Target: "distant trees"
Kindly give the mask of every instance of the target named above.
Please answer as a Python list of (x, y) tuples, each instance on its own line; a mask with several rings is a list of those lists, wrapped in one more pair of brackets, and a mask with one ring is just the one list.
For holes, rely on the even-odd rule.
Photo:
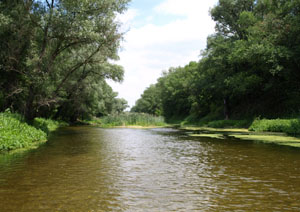
[(136, 104), (131, 110), (132, 112), (145, 113), (160, 116), (162, 112), (162, 106), (160, 94), (160, 90), (156, 87), (159, 85), (150, 85), (150, 87), (146, 89), (139, 100), (137, 100)]
[[(122, 35), (119, 30), (119, 24), (115, 19), (117, 13), (122, 13), (126, 8), (128, 0), (88, 0), (84, 1), (76, 0), (47, 0), (43, 1), (27, 0), (19, 0), (13, 1), (5, 0), (0, 2), (0, 111), (9, 107), (25, 115), (27, 119), (32, 119), (37, 116), (54, 116), (69, 120), (74, 120), (80, 117), (109, 113), (107, 105), (113, 104), (112, 101), (116, 96), (106, 83), (104, 79), (111, 79), (117, 81), (121, 81), (123, 77), (123, 68), (109, 62), (118, 59), (117, 53)], [(120, 100), (114, 100), (118, 105)], [(115, 106), (110, 106), (111, 110)]]
[[(186, 117), (190, 119), (211, 118), (241, 118), (259, 116), (271, 117), (298, 114), (300, 110), (300, 74), (299, 70), (300, 40), (300, 2), (292, 0), (281, 1), (277, 0), (219, 0), (218, 4), (211, 10), (211, 16), (216, 22), (216, 33), (208, 37), (206, 49), (202, 53), (202, 57), (200, 61), (184, 67), (173, 68), (164, 74), (153, 87), (156, 88), (155, 95), (158, 100), (163, 115), (168, 119)], [(146, 101), (145, 95), (147, 89), (135, 106), (135, 111), (142, 107), (138, 103)], [(143, 108), (144, 112), (148, 110)]]

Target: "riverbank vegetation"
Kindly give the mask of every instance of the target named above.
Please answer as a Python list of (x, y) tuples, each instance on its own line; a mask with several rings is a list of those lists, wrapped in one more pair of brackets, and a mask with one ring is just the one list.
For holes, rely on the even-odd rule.
[(4, 113), (0, 113), (0, 151), (7, 151), (21, 148), (25, 148), (34, 145), (34, 143), (39, 142), (46, 141), (47, 137), (45, 132), (27, 124), (21, 116), (17, 114), (13, 114), (6, 112)]
[(0, 152), (8, 151), (18, 149), (26, 148), (30, 148), (39, 145), (47, 140), (47, 135), (52, 131), (62, 126), (68, 125), (64, 122), (48, 120), (42, 118), (38, 118), (34, 119), (33, 125), (29, 125), (21, 115), (7, 111), (0, 114)]
[(142, 113), (129, 113), (128, 112), (124, 113), (115, 115), (110, 115), (100, 118), (100, 126), (103, 127), (134, 127), (132, 126), (139, 127), (153, 127), (166, 126), (165, 121), (164, 123), (164, 118), (160, 116), (156, 116), (148, 114)]
[(31, 121), (37, 117), (57, 119), (75, 123), (78, 119), (88, 119), (94, 116), (100, 116), (120, 111), (127, 107), (127, 102), (123, 99), (116, 98), (117, 94), (106, 82), (106, 78), (118, 82), (123, 80), (123, 68), (115, 63), (118, 58), (118, 51), (123, 34), (120, 29), (120, 24), (115, 17), (126, 10), (128, 0), (107, 0), (101, 1), (89, 0), (83, 1), (63, 0), (53, 0), (43, 1), (34, 0), (30, 1), (0, 1), (0, 8), (0, 113), (9, 108), (13, 111), (23, 115), (27, 120)]
[(0, 105), (1, 119), (0, 150), (13, 150), (19, 148), (26, 148), (46, 140), (49, 133), (59, 127), (97, 116), (120, 113), (127, 107), (127, 101), (119, 98), (105, 80), (109, 79), (118, 82), (122, 82), (124, 72), (122, 67), (113, 62), (118, 60), (118, 52), (123, 35), (116, 17), (125, 11), (129, 0), (111, 0), (99, 1), (89, 0), (83, 1), (61, 0), (34, 1), (0, 1)]
[[(224, 0), (219, 0), (218, 4), (210, 11), (212, 19), (216, 22), (216, 33), (208, 37), (206, 49), (201, 54), (201, 59), (197, 62), (191, 62), (183, 67), (171, 68), (163, 73), (156, 83), (147, 88), (131, 110), (134, 112), (140, 112), (163, 115), (167, 121), (189, 125), (220, 127), (249, 127), (255, 131), (277, 131), (292, 134), (299, 134), (300, 92), (300, 50), (300, 12), (300, 2), (291, 0), (284, 1)], [(256, 117), (260, 117), (259, 121)]]
[(63, 121), (59, 121), (50, 119), (40, 118), (38, 117), (33, 120), (33, 124), (32, 125), (37, 129), (39, 129), (46, 133), (48, 136), (50, 132), (55, 131), (57, 128), (62, 127), (70, 125), (69, 124)]
[(263, 132), (283, 132), (287, 134), (294, 135), (300, 135), (300, 119), (275, 119), (271, 120), (263, 119), (261, 120), (254, 120), (254, 121), (249, 128), (250, 131)]

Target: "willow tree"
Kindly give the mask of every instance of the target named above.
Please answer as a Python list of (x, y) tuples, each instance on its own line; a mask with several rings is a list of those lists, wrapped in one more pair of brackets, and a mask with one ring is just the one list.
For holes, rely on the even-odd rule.
[(1, 27), (1, 55), (6, 55), (1, 63), (0, 71), (1, 75), (1, 87), (3, 103), (2, 107), (10, 107), (24, 113), (29, 120), (41, 113), (50, 114), (60, 109), (76, 93), (78, 97), (86, 93), (80, 93), (83, 82), (88, 83), (87, 77), (100, 82), (107, 78), (121, 82), (123, 75), (122, 67), (111, 64), (111, 61), (119, 59), (117, 54), (122, 34), (119, 29), (120, 24), (116, 20), (116, 16), (126, 9), (128, 0), (47, 0), (43, 1), (33, 0), (19, 0), (17, 1), (1, 1), (0, 6), (0, 18), (6, 20), (5, 27)]

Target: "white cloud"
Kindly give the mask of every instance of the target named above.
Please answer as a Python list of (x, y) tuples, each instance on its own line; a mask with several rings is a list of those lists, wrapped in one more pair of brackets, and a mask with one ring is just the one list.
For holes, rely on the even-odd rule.
[(149, 16), (146, 18), (147, 22), (149, 22), (153, 20), (153, 16)]
[(118, 14), (116, 19), (117, 19), (118, 22), (122, 23), (122, 26), (121, 31), (123, 31), (123, 32), (128, 30), (129, 29), (132, 22), (139, 14), (138, 10), (136, 9), (128, 9), (125, 13), (121, 14)]
[[(199, 59), (200, 50), (204, 49), (206, 44), (206, 37), (214, 32), (214, 24), (209, 15), (209, 9), (218, 1), (186, 0), (166, 0), (156, 7), (151, 19), (145, 17), (145, 25), (138, 27), (131, 26), (129, 31), (125, 36), (125, 41), (123, 44), (123, 50), (120, 54), (121, 61), (117, 62), (125, 68), (125, 81), (121, 84), (110, 83), (115, 90), (119, 92), (119, 96), (128, 100), (130, 106), (133, 106), (135, 102), (140, 96), (146, 87), (156, 82), (156, 79), (160, 76), (162, 71), (172, 67), (181, 66), (185, 65), (190, 61)], [(149, 23), (155, 18), (154, 16), (159, 14), (170, 15), (177, 15), (175, 20), (163, 25), (157, 25)], [(134, 10), (128, 10), (123, 19), (124, 23), (131, 25), (135, 18), (139, 18), (140, 11)]]
[(137, 9), (128, 9), (126, 12), (118, 15), (117, 19), (124, 24), (129, 23), (139, 14)]

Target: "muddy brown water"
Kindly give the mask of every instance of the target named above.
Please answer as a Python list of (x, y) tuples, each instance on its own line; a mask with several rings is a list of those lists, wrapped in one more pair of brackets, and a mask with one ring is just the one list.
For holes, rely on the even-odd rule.
[(164, 212), (177, 211), (203, 211), (207, 212), (228, 211), (244, 212), (255, 211), (279, 211), (300, 211), (300, 149), (252, 142), (233, 140), (219, 140), (208, 138), (191, 138), (184, 132), (171, 129), (103, 129), (92, 127), (69, 127), (55, 132), (47, 143), (37, 149), (24, 153), (0, 156), (0, 212), (64, 211), (69, 212), (134, 211)]

